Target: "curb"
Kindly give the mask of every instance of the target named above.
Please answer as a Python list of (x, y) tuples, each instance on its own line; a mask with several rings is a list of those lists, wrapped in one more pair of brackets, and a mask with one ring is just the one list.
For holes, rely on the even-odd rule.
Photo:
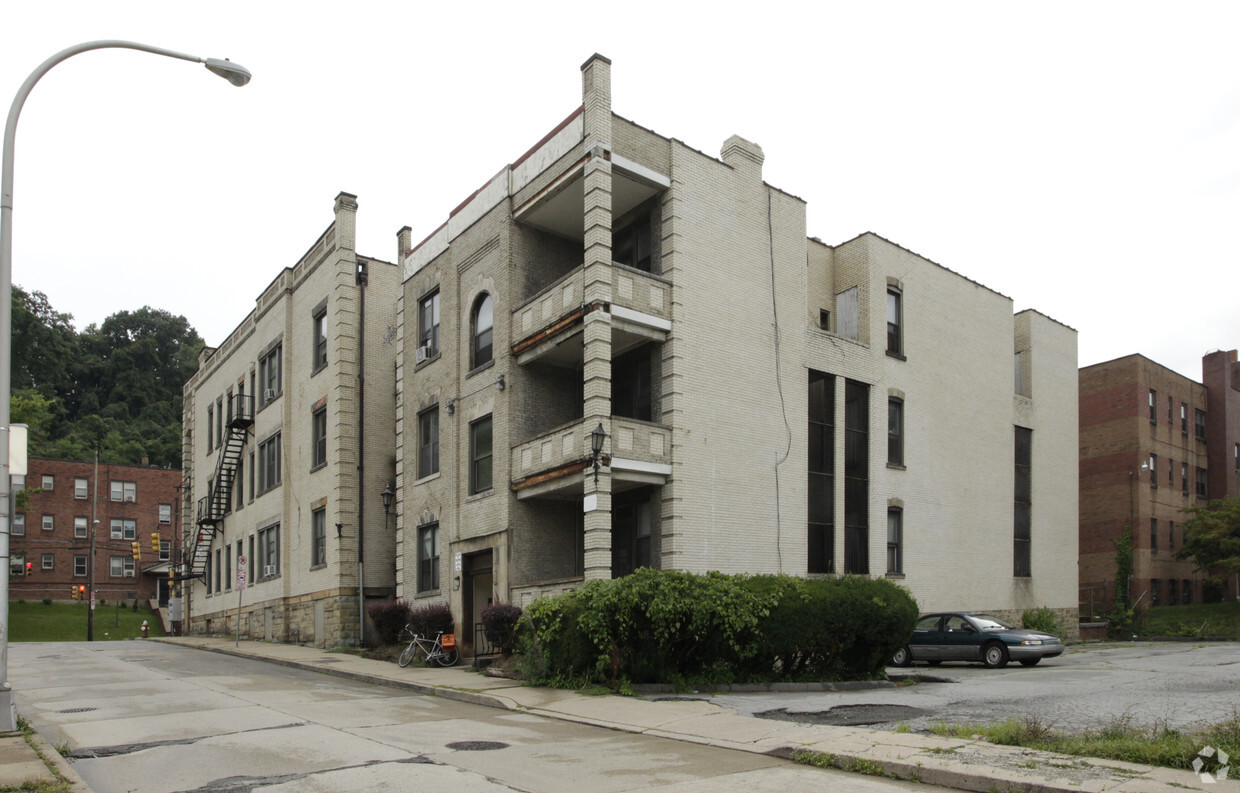
[(44, 758), (45, 762), (50, 762), (55, 768), (55, 772), (66, 780), (70, 784), (71, 789), (88, 792), (92, 790), (76, 772), (72, 767), (68, 759), (63, 756), (35, 730), (30, 736), (31, 745)]

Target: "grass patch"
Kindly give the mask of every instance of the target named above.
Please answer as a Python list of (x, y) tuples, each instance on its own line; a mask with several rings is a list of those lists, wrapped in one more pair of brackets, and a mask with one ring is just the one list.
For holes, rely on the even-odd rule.
[(1240, 639), (1240, 601), (1218, 603), (1165, 606), (1155, 606), (1142, 614), (1140, 633), (1147, 636), (1191, 637), (1195, 636)]
[[(979, 737), (992, 743), (1048, 751), (1075, 756), (1110, 759), (1154, 766), (1190, 770), (1199, 750), (1208, 745), (1240, 757), (1240, 711), (1230, 719), (1192, 731), (1175, 730), (1164, 725), (1142, 728), (1133, 725), (1131, 719), (1124, 717), (1113, 720), (1102, 728), (1076, 735), (1060, 733), (1036, 718), (1014, 719), (991, 725), (939, 723), (929, 730), (936, 735), (968, 739)], [(1207, 761), (1206, 770), (1212, 770), (1217, 761)]]
[[(2, 789), (6, 793), (62, 793), (70, 793), (72, 785), (69, 779), (62, 775), (54, 763), (40, 751), (33, 741), (34, 730), (24, 718), (18, 715), (16, 720), (23, 737), (43, 762), (56, 781), (52, 782), (42, 781), (28, 781), (16, 786), (9, 786)], [(57, 750), (63, 757), (68, 751), (61, 751), (57, 746)]]
[(793, 759), (797, 763), (825, 769), (835, 769), (874, 776), (885, 777), (886, 773), (882, 766), (877, 762), (861, 758), (845, 757), (836, 756), (829, 753), (806, 750), (800, 750), (794, 754)]
[[(40, 602), (10, 602), (10, 641), (17, 642), (46, 641), (86, 641), (88, 608), (87, 603), (54, 603), (47, 605)], [(129, 600), (130, 606), (113, 604), (97, 607), (94, 616), (94, 641), (114, 641), (141, 637), (141, 624), (145, 619), (148, 623), (150, 637), (165, 636), (158, 614), (140, 605), (135, 613)]]

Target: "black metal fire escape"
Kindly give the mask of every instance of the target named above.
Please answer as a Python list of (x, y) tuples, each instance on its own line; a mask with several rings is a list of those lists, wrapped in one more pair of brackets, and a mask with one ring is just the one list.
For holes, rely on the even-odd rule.
[(198, 501), (197, 526), (192, 543), (186, 555), (186, 569), (182, 577), (190, 578), (204, 575), (213, 538), (230, 509), (233, 490), (243, 449), (254, 422), (254, 399), (252, 395), (238, 394), (231, 397), (232, 403), (216, 464), (215, 473), (208, 486), (208, 493)]

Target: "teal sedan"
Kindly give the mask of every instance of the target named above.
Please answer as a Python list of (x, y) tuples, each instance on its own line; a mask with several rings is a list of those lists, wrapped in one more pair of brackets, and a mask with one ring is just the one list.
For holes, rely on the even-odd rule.
[(910, 641), (893, 654), (892, 666), (908, 666), (918, 660), (934, 665), (947, 661), (982, 662), (987, 668), (1003, 668), (1011, 659), (1025, 666), (1034, 666), (1043, 659), (1059, 656), (1066, 648), (1057, 636), (1011, 625), (992, 615), (975, 612), (941, 612), (920, 616)]

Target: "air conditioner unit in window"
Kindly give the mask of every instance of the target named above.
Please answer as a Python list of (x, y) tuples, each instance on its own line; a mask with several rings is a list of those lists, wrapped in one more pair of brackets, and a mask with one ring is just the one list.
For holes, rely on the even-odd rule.
[(276, 398), (276, 393), (275, 389), (268, 388), (264, 390), (264, 402), (268, 402)]
[(135, 577), (135, 570), (131, 569), (124, 571), (124, 577)]
[(124, 502), (134, 502), (137, 500), (135, 495), (128, 494), (124, 496)]
[(415, 357), (416, 363), (422, 363), (428, 360), (432, 357), (432, 353), (430, 345), (425, 345), (417, 348), (415, 352)]
[(264, 573), (263, 572), (264, 577), (274, 576), (277, 571), (277, 565), (265, 565), (263, 569)]

